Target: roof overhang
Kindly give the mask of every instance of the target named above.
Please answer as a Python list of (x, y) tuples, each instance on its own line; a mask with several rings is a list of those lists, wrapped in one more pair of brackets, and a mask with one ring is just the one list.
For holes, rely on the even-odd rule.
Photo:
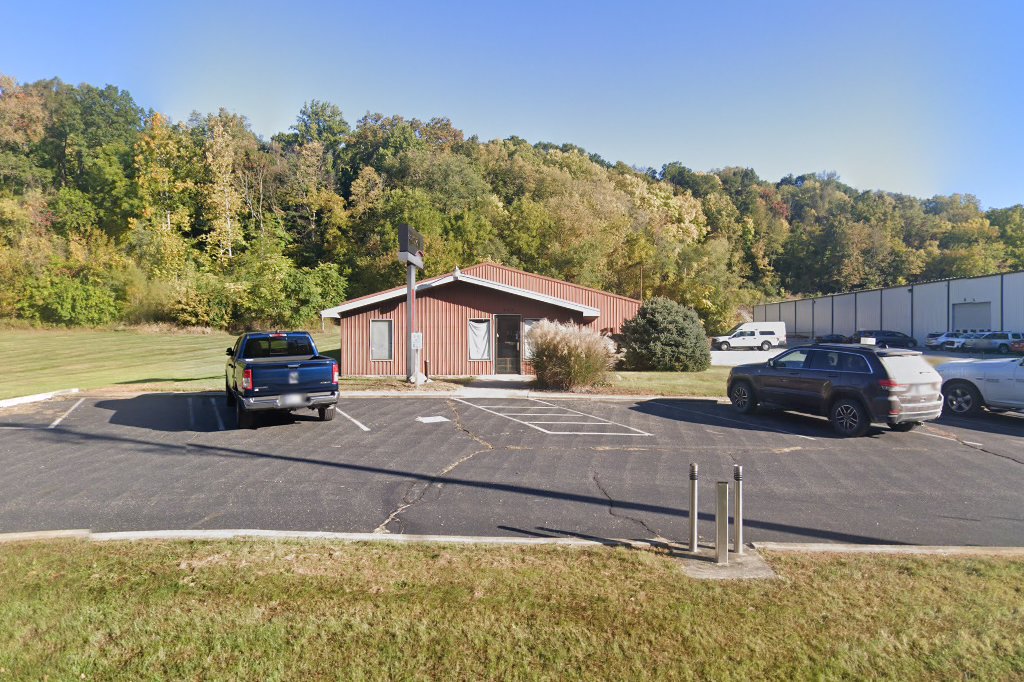
[[(599, 317), (600, 313), (599, 309), (555, 297), (465, 274), (457, 270), (453, 273), (431, 280), (427, 280), (417, 284), (416, 289), (417, 293), (426, 291), (455, 282), (461, 282), (490, 289), (574, 311), (579, 313), (585, 318), (591, 319)], [(338, 306), (321, 311), (321, 318), (339, 318), (343, 313), (406, 296), (406, 288), (398, 288), (353, 300)]]

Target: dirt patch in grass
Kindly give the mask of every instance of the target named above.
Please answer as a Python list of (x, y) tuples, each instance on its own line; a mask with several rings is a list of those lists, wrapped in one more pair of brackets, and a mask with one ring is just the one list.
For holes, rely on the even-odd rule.
[(783, 554), (768, 557), (782, 579), (769, 581), (705, 582), (688, 579), (671, 558), (643, 551), (541, 547), (392, 546), (388, 545), (271, 541), (93, 543), (67, 541), (0, 545), (0, 678), (33, 679), (245, 678), (250, 679), (534, 679), (538, 678), (637, 679), (736, 679), (769, 678), (1009, 679), (1024, 676), (1024, 562), (1007, 559), (805, 555)]

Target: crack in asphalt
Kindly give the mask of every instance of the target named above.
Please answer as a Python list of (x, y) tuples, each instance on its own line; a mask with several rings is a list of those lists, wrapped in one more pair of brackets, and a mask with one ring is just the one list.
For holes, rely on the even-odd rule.
[(430, 476), (427, 480), (412, 482), (402, 499), (402, 503), (394, 510), (388, 516), (373, 532), (378, 533), (390, 533), (387, 526), (393, 522), (402, 514), (421, 501), (430, 487), (436, 485), (440, 489), (443, 485), (442, 478), (459, 466), (479, 454), (496, 449), (494, 445), (471, 431), (462, 423), (461, 416), (456, 409), (452, 400), (445, 401), (453, 414), (453, 423), (456, 429), (462, 431), (483, 447), (470, 453), (451, 463), (439, 472)]
[(937, 433), (945, 437), (950, 438), (962, 445), (971, 449), (988, 454), (993, 456), (1011, 461), (1017, 464), (1024, 465), (1024, 461), (1019, 460), (1011, 456), (992, 451), (983, 446), (982, 444), (966, 441), (954, 432), (946, 430), (934, 425), (929, 425), (929, 430)]
[(650, 534), (649, 539), (667, 542), (668, 540), (660, 535), (657, 531), (650, 526), (641, 518), (615, 512), (615, 502), (599, 479), (598, 475), (595, 471), (591, 471), (592, 479), (599, 490), (608, 501), (608, 513), (613, 517), (626, 520), (631, 521), (641, 526), (646, 532)]

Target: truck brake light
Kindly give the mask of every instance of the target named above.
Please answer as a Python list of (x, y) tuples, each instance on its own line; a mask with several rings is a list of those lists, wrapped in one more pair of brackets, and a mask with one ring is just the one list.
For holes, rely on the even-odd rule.
[(252, 371), (251, 369), (245, 369), (243, 372), (242, 382), (242, 386), (243, 390), (252, 390), (253, 386)]
[(332, 384), (339, 384), (339, 368), (338, 364), (332, 364)]

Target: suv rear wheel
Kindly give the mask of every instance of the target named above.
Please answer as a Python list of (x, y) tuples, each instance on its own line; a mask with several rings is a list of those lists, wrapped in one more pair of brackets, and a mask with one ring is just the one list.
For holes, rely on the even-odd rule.
[(772, 346), (770, 342), (766, 340), (766, 341), (761, 342), (760, 347), (762, 351), (766, 351), (770, 350)]
[(870, 419), (866, 411), (860, 402), (853, 399), (843, 398), (838, 400), (832, 405), (829, 415), (831, 424), (836, 433), (842, 437), (856, 437), (864, 435), (870, 426)]
[(1000, 344), (998, 347), (997, 352), (1000, 354), (1007, 354), (1009, 351), (1009, 346), (1006, 344)]
[(980, 412), (982, 405), (982, 398), (977, 389), (971, 384), (965, 381), (953, 381), (943, 387), (942, 391), (944, 399), (944, 410), (960, 416), (971, 416)]
[(751, 384), (747, 381), (741, 380), (733, 383), (729, 391), (729, 397), (734, 409), (738, 412), (744, 414), (750, 414), (757, 408), (757, 402)]

